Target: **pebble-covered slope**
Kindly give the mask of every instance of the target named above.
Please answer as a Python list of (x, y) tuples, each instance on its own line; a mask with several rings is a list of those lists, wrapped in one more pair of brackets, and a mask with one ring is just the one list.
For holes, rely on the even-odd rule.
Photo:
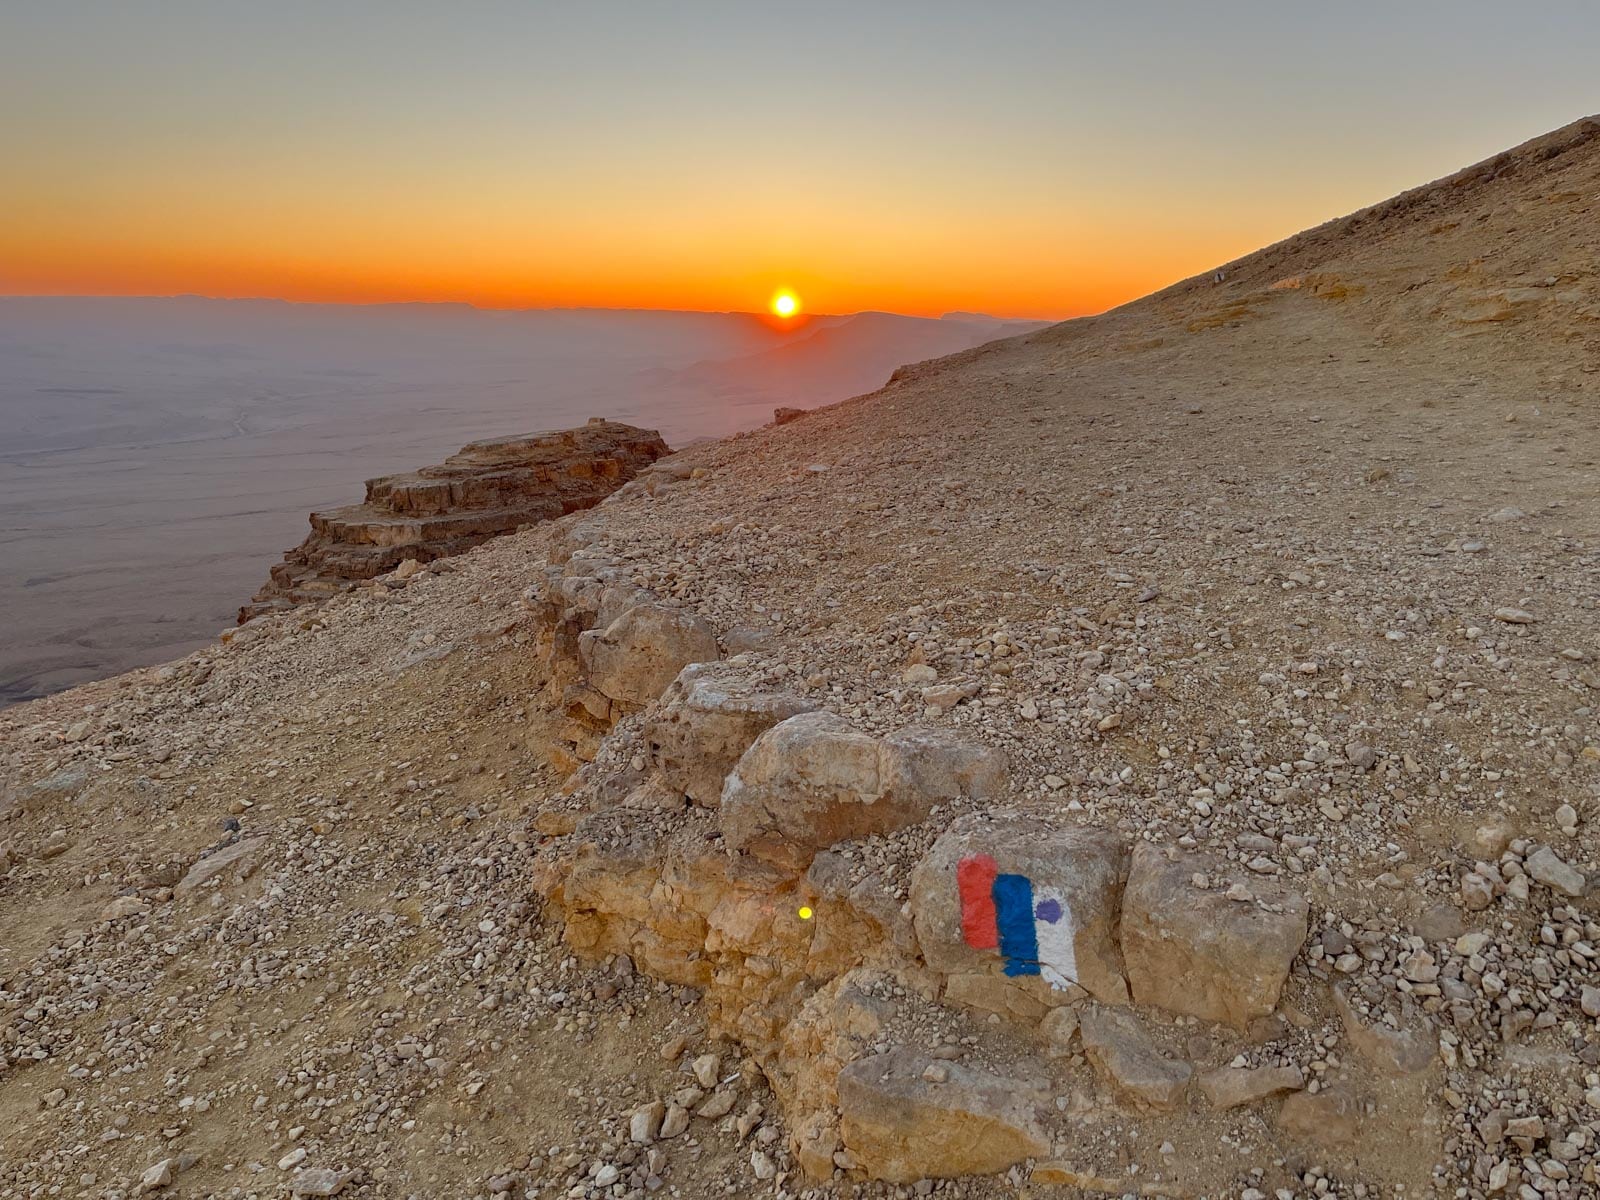
[[(1261, 1104), (1154, 1126), (1101, 1092), (1079, 1042), (1055, 1065), (1052, 1137), (1090, 1179), (1187, 1195), (1593, 1195), (1600, 1142), (1600, 925), (1589, 882), (1600, 869), (1600, 664), (1600, 372), (1600, 124), (1590, 120), (1464, 174), (1108, 314), (904, 370), (881, 393), (684, 454), (594, 511), (247, 630), (178, 664), (89, 686), (0, 714), (6, 790), (0, 804), (0, 1195), (130, 1196), (147, 1176), (187, 1195), (274, 1196), (326, 1169), (349, 1196), (714, 1194), (839, 1195), (855, 1184), (802, 1178), (762, 1073), (733, 1043), (711, 1045), (694, 993), (641, 977), (627, 960), (578, 963), (535, 897), (537, 861), (591, 796), (572, 789), (523, 591), (578, 523), (639, 585), (702, 616), (752, 683), (796, 694), (874, 734), (925, 721), (982, 740), (1010, 762), (1008, 810), (1081, 819), (1131, 839), (1208, 852), (1310, 899), (1312, 930), (1288, 977), (1284, 1024), (1238, 1041), (1209, 1026), (1163, 1033), (1166, 1053), (1212, 1071), (1236, 1060), (1411, 1105), (1404, 1120), (1347, 1145), (1303, 1143)], [(957, 1065), (1017, 1065), (1020, 1043), (992, 1023), (884, 985), (882, 1048), (934, 1044)], [(1422, 1095), (1386, 1079), (1351, 1045), (1329, 989), (1338, 981), (1370, 1021), (1420, 1012), (1440, 1039)], [(941, 819), (843, 847), (848, 870), (898, 904)], [(734, 1091), (734, 1107), (669, 1139), (630, 1137), (632, 1115), (692, 1090)], [(861, 1186), (865, 1195), (1014, 1196), (1026, 1173), (1011, 1178)], [(639, 722), (624, 719), (598, 765), (625, 768)], [(662, 814), (663, 836), (700, 818)]]

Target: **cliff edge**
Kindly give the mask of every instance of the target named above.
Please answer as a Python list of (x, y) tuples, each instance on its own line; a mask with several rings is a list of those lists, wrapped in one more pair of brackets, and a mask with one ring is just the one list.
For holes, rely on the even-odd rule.
[(488, 539), (593, 506), (670, 450), (657, 432), (596, 418), (577, 429), (511, 436), (470, 443), (440, 464), (368, 480), (362, 504), (310, 514), (311, 534), (272, 568), (268, 582), (239, 613), (240, 624), (263, 614), (324, 599), (355, 584), (388, 573), (409, 560), (418, 564), (463, 553)]

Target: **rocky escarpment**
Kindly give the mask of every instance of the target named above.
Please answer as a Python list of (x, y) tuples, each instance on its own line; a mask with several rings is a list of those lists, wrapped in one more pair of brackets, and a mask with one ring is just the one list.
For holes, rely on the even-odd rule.
[(239, 613), (240, 624), (264, 613), (324, 599), (354, 584), (388, 573), (411, 559), (419, 564), (461, 553), (491, 538), (592, 506), (670, 451), (657, 432), (596, 418), (581, 428), (492, 439), (469, 444), (441, 464), (368, 480), (363, 503), (310, 515), (311, 534), (271, 569), (269, 581)]
[[(1042, 816), (1005, 811), (1012, 785), (1005, 753), (937, 719), (874, 734), (764, 674), (754, 652), (728, 654), (702, 616), (644, 587), (594, 536), (598, 526), (578, 526), (526, 602), (538, 615), (552, 699), (566, 718), (573, 773), (566, 810), (543, 813), (536, 886), (565, 924), (565, 942), (590, 959), (624, 959), (655, 978), (702, 992), (714, 1032), (736, 1040), (764, 1071), (788, 1117), (795, 1161), (814, 1180), (840, 1173), (899, 1182), (1002, 1171), (1026, 1159), (1048, 1160), (1060, 1138), (1050, 1101), (1063, 1075), (1098, 1076), (1116, 1104), (1159, 1129), (1183, 1112), (1196, 1069), (1180, 1039), (1194, 1017), (1268, 1040), (1292, 965), (1308, 940), (1310, 905), (1298, 890), (1207, 853), (1130, 839), (1122, 831), (1065, 812)], [(961, 1011), (999, 1023), (1005, 1065), (962, 1065), (954, 1048), (881, 1050), (910, 1009), (935, 1026)], [(1215, 1113), (1305, 1089), (1300, 1068), (1270, 1060), (1214, 1067), (1199, 1079), (1200, 1094)], [(888, 840), (912, 867), (906, 889), (862, 861), (862, 851)], [(1400, 1073), (1423, 1080), (1434, 1060), (1430, 1047)], [(680, 1103), (682, 1121), (718, 1097), (704, 1091)], [(1069, 1181), (1080, 1173), (1057, 1162), (1035, 1170)], [(1132, 1003), (1154, 1015), (1154, 1027), (1127, 1011)], [(1349, 1007), (1351, 1024), (1365, 1030), (1366, 1013)], [(1337, 1099), (1309, 1099), (1313, 1113)]]

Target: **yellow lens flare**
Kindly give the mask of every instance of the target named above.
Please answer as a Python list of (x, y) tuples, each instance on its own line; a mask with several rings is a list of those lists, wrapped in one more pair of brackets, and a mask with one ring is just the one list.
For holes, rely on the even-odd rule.
[(811, 920), (814, 914), (812, 908), (808, 906), (801, 906), (798, 910), (798, 914), (801, 920), (807, 921)]
[(774, 294), (770, 302), (770, 308), (773, 314), (781, 318), (789, 318), (799, 313), (801, 309), (801, 301), (797, 294), (787, 289), (783, 289)]

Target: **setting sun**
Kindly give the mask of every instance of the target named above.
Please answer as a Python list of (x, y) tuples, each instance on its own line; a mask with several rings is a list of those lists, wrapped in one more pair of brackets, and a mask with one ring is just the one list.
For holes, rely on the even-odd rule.
[(800, 310), (801, 306), (799, 297), (793, 292), (786, 289), (775, 293), (770, 302), (770, 309), (777, 317), (786, 318), (796, 315)]

